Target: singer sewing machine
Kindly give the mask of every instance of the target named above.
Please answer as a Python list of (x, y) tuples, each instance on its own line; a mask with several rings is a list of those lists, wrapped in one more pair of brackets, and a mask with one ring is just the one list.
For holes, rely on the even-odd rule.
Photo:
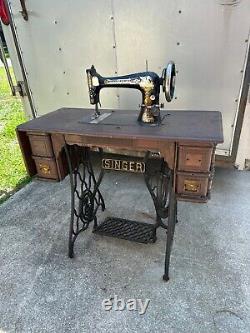
[(159, 102), (160, 87), (162, 84), (163, 91), (168, 102), (172, 100), (174, 94), (175, 84), (175, 64), (171, 61), (163, 70), (161, 79), (156, 73), (148, 71), (130, 74), (128, 75), (112, 77), (103, 77), (99, 74), (98, 74), (93, 64), (91, 68), (86, 70), (89, 91), (90, 103), (95, 106), (95, 112), (93, 116), (93, 119), (99, 118), (101, 114), (98, 108), (98, 104), (100, 104), (100, 90), (103, 88), (118, 87), (139, 89), (142, 94), (142, 99), (141, 108), (138, 119), (139, 122), (154, 125), (161, 123), (160, 107)]
[[(145, 72), (116, 77), (103, 77), (95, 71), (94, 66), (87, 70), (90, 103), (95, 105), (95, 115), (92, 109), (70, 108), (63, 108), (18, 126), (17, 135), (29, 176), (37, 175), (42, 180), (63, 180), (68, 173), (70, 177), (71, 204), (68, 252), (70, 257), (74, 257), (74, 245), (78, 236), (92, 224), (94, 233), (101, 235), (145, 243), (152, 243), (156, 241), (156, 232), (159, 227), (166, 229), (167, 233), (163, 279), (168, 282), (169, 272), (170, 256), (177, 217), (177, 200), (197, 202), (205, 202), (209, 199), (214, 172), (215, 150), (217, 144), (223, 142), (223, 136), (221, 114), (216, 111), (160, 111), (159, 98), (161, 85), (167, 101), (171, 101), (174, 95), (175, 79), (175, 65), (171, 61), (164, 70), (160, 78), (155, 72)], [(153, 203), (155, 218), (154, 222), (137, 221), (119, 217), (119, 203), (114, 217), (102, 214), (108, 204), (105, 191), (100, 187), (103, 177), (112, 170), (116, 172), (136, 173), (142, 176)], [(142, 93), (142, 102), (139, 116), (128, 110), (103, 110), (102, 115), (98, 107), (100, 90), (106, 87), (121, 87), (139, 89)], [(95, 169), (91, 161), (95, 159)], [(128, 186), (126, 180), (123, 185)]]

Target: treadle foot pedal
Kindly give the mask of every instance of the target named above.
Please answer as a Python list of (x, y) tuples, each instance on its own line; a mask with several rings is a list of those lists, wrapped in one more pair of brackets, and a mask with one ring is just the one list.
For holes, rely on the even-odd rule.
[(142, 243), (154, 243), (156, 240), (156, 230), (155, 226), (147, 223), (130, 220), (120, 218), (112, 217), (108, 217), (98, 226), (93, 230), (93, 233), (106, 236), (119, 238), (137, 242)]

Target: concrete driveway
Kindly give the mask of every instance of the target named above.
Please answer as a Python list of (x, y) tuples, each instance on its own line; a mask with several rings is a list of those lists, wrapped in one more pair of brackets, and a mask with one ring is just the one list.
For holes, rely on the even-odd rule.
[[(73, 260), (67, 257), (67, 238), (69, 218), (69, 178), (60, 183), (53, 183), (34, 181), (17, 193), (0, 207), (0, 332), (172, 332), (217, 332), (250, 333), (250, 290), (249, 286), (250, 266), (250, 173), (217, 168), (211, 200), (206, 204), (179, 203), (178, 217), (172, 254), (170, 281), (166, 283), (162, 279), (166, 236), (164, 230), (158, 230), (158, 239), (156, 243), (147, 245), (95, 235), (89, 230), (78, 237), (75, 248), (76, 256)], [(109, 211), (122, 217), (128, 216), (143, 220), (150, 217), (154, 212), (144, 185), (138, 176), (110, 172), (104, 179), (102, 189)], [(112, 298), (116, 296), (125, 300), (132, 298), (151, 299), (145, 315), (141, 315), (136, 311), (105, 311), (102, 307), (102, 300)]]

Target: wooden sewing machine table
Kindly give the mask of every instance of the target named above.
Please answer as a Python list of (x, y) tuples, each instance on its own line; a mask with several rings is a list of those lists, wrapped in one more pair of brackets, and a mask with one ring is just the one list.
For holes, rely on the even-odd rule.
[[(133, 111), (113, 110), (102, 110), (102, 113), (112, 113), (101, 121), (91, 121), (92, 109), (70, 108), (63, 108), (27, 122), (17, 127), (17, 134), (27, 170), (30, 176), (36, 175), (41, 179), (62, 181), (69, 172), (71, 184), (71, 215), (69, 237), (69, 256), (73, 258), (73, 251), (75, 240), (80, 233), (88, 228), (89, 224), (93, 221), (93, 231), (97, 233), (147, 243), (156, 241), (156, 229), (160, 226), (167, 230), (167, 237), (164, 280), (169, 280), (169, 270), (170, 254), (177, 216), (177, 200), (185, 200), (195, 202), (205, 202), (209, 199), (214, 171), (214, 158), (216, 145), (223, 142), (222, 121), (220, 112), (206, 111), (161, 111), (162, 123), (156, 126), (143, 125), (137, 122), (137, 112)], [(156, 213), (156, 221), (154, 225), (147, 223), (109, 217), (99, 224), (96, 217), (98, 209), (105, 209), (104, 199), (99, 188), (103, 175), (107, 169), (143, 174), (145, 182), (153, 201)], [(100, 162), (100, 171), (96, 177), (96, 170), (92, 165), (92, 155), (97, 155)]]

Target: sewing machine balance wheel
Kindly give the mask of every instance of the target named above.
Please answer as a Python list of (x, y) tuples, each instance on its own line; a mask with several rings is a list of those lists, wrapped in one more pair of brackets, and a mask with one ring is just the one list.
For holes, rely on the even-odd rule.
[(176, 77), (175, 65), (173, 61), (169, 62), (166, 68), (165, 67), (162, 73), (162, 80), (163, 92), (165, 93), (165, 97), (168, 102), (169, 102), (173, 99), (175, 87), (175, 75)]

